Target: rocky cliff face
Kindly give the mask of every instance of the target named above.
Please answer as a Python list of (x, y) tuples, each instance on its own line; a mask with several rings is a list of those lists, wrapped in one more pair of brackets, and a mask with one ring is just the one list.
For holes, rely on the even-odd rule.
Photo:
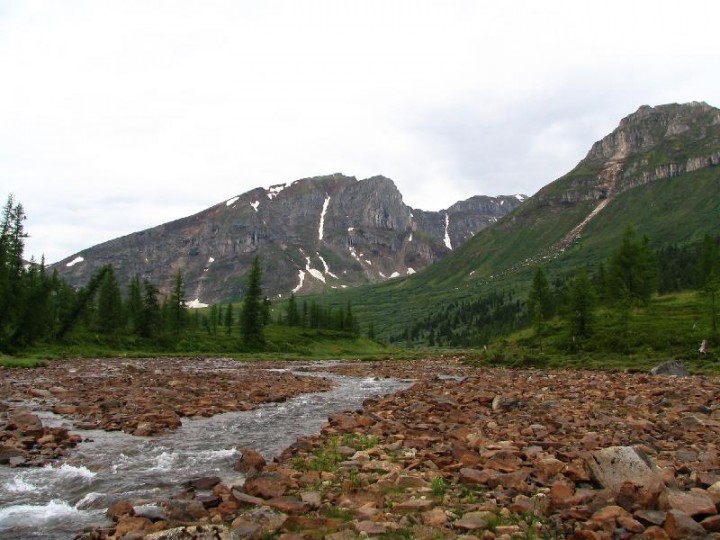
[(592, 205), (591, 210), (578, 224), (550, 249), (550, 254), (556, 254), (574, 243), (588, 224), (600, 214), (614, 198), (634, 188), (720, 164), (720, 110), (700, 101), (686, 104), (672, 104), (653, 107), (642, 106), (634, 113), (624, 118), (613, 132), (594, 144), (586, 157), (571, 172), (544, 188), (533, 197), (533, 203), (524, 208), (529, 211), (518, 220), (525, 224), (533, 218), (531, 208), (554, 208), (556, 212), (589, 201)]
[(350, 287), (411, 274), (442, 258), (478, 231), (495, 222), (522, 202), (525, 196), (475, 197), (455, 204), (446, 210), (438, 212), (415, 210), (404, 204), (400, 193), (392, 181), (382, 176), (361, 180), (338, 174), (255, 189), (214, 206), (198, 214), (88, 248), (54, 265), (70, 284), (78, 286), (87, 282), (92, 274), (104, 264), (113, 264), (121, 283), (126, 283), (136, 275), (149, 279), (167, 292), (176, 273), (183, 272), (188, 300), (198, 305), (238, 299), (243, 293), (245, 275), (254, 257), (260, 256), (264, 272), (264, 289), (270, 297)]
[(580, 201), (605, 199), (641, 185), (720, 164), (720, 110), (702, 102), (693, 102), (686, 104), (671, 104), (652, 107), (645, 105), (623, 119), (614, 131), (593, 145), (586, 157), (569, 174), (543, 189), (537, 195), (537, 199), (572, 204)]

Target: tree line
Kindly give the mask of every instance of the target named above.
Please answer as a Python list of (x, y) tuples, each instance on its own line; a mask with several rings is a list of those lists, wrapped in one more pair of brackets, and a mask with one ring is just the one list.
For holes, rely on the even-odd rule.
[(621, 346), (628, 334), (634, 310), (647, 307), (653, 294), (675, 292), (683, 290), (696, 290), (702, 298), (710, 324), (708, 337), (715, 343), (719, 343), (718, 324), (720, 317), (720, 236), (712, 237), (708, 234), (701, 242), (684, 246), (666, 246), (654, 252), (650, 249), (648, 237), (638, 238), (633, 228), (629, 226), (625, 229), (619, 245), (607, 261), (601, 263), (592, 275), (584, 268), (578, 269), (573, 278), (559, 286), (551, 287), (543, 267), (537, 267), (527, 299), (527, 313), (538, 337), (545, 335), (548, 322), (557, 315), (567, 320), (571, 342), (575, 344), (592, 336), (595, 330), (597, 309), (603, 307), (617, 318), (618, 334), (613, 338)]
[(401, 332), (390, 337), (390, 341), (398, 344), (461, 347), (481, 347), (494, 339), (507, 335), (531, 325), (539, 338), (547, 334), (550, 321), (557, 317), (565, 320), (569, 329), (568, 344), (578, 346), (591, 337), (596, 328), (598, 309), (604, 308), (618, 317), (620, 333), (614, 338), (620, 344), (629, 330), (634, 311), (647, 306), (653, 294), (692, 290), (698, 291), (703, 300), (710, 323), (709, 338), (719, 344), (718, 327), (720, 323), (720, 236), (706, 236), (702, 241), (684, 245), (667, 245), (652, 251), (648, 237), (639, 238), (633, 227), (627, 227), (611, 256), (595, 268), (582, 267), (559, 275), (549, 276), (543, 267), (536, 268), (529, 292), (522, 298), (514, 287), (495, 291), (478, 298), (451, 302), (439, 307)]
[(0, 353), (14, 353), (36, 343), (53, 343), (93, 341), (113, 346), (149, 345), (162, 348), (199, 335), (237, 337), (242, 348), (250, 350), (262, 349), (266, 344), (265, 327), (271, 323), (319, 329), (330, 329), (358, 335), (359, 324), (349, 303), (346, 308), (333, 310), (305, 300), (300, 306), (292, 294), (285, 309), (275, 321), (271, 320), (271, 302), (263, 293), (260, 260), (255, 258), (248, 274), (245, 294), (239, 303), (216, 304), (201, 310), (188, 308), (185, 298), (185, 282), (182, 272), (177, 273), (167, 294), (162, 294), (158, 286), (147, 279), (135, 276), (125, 288), (121, 287), (113, 267), (109, 265), (100, 268), (84, 286), (76, 289), (70, 286), (55, 271), (49, 272), (44, 261), (25, 261), (23, 257), (26, 235), (24, 228), (25, 215), (23, 207), (10, 195), (3, 209), (0, 233)]
[(309, 303), (304, 299), (300, 308), (293, 292), (287, 302), (284, 317), (279, 318), (278, 323), (290, 326), (320, 329), (327, 329), (359, 335), (359, 320), (353, 315), (351, 302), (347, 303), (346, 307), (337, 309), (322, 306), (313, 300)]
[(123, 293), (112, 266), (104, 266), (96, 272), (85, 286), (77, 289), (69, 286), (55, 271), (49, 273), (44, 261), (27, 261), (23, 259), (26, 234), (24, 228), (25, 214), (22, 205), (9, 196), (3, 209), (0, 225), (0, 352), (11, 353), (19, 351), (37, 342), (58, 343), (71, 339), (98, 338), (109, 344), (135, 337), (147, 343), (166, 343), (195, 331), (204, 331), (214, 336), (221, 325), (226, 335), (237, 332), (244, 346), (251, 349), (263, 347), (265, 340), (263, 329), (269, 322), (269, 301), (262, 294), (261, 281), (262, 277), (259, 260), (255, 258), (249, 273), (246, 293), (240, 305), (213, 306), (203, 314), (196, 310), (192, 317), (185, 301), (185, 287), (182, 273), (178, 273), (168, 294), (163, 296), (155, 284), (138, 276), (134, 277)]

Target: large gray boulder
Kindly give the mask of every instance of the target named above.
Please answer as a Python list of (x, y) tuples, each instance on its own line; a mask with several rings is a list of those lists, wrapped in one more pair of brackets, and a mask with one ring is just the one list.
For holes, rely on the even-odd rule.
[(661, 472), (644, 452), (635, 447), (629, 446), (618, 446), (605, 448), (594, 452), (587, 458), (587, 462), (594, 479), (603, 487), (611, 491), (616, 498), (618, 504), (627, 510), (651, 507), (665, 488)]
[(651, 369), (651, 374), (655, 375), (659, 375), (678, 376), (683, 377), (690, 376), (686, 366), (682, 362), (675, 360), (671, 361), (665, 362)]

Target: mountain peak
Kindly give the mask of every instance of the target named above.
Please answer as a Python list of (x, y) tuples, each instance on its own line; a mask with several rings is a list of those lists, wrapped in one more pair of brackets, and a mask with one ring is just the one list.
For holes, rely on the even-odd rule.
[(690, 142), (698, 142), (707, 137), (714, 126), (720, 125), (720, 110), (703, 102), (692, 102), (683, 104), (666, 104), (653, 107), (646, 105), (641, 106), (638, 110), (622, 119), (614, 131), (593, 145), (590, 151), (581, 164), (622, 160), (632, 155), (651, 151), (662, 145), (671, 137), (683, 135)]
[(520, 198), (514, 196), (470, 199), (445, 211), (433, 212), (412, 209), (403, 202), (402, 195), (393, 181), (381, 175), (362, 180), (338, 172), (254, 189), (219, 203), (197, 214), (89, 248), (56, 264), (57, 269), (73, 285), (82, 286), (101, 265), (112, 263), (121, 282), (126, 283), (136, 275), (144, 276), (167, 292), (176, 271), (183, 271), (189, 300), (197, 298), (196, 305), (232, 300), (242, 296), (245, 274), (255, 256), (259, 256), (263, 267), (265, 290), (271, 296), (346, 288), (412, 274), (444, 257), (478, 231), (492, 224), (521, 203)]

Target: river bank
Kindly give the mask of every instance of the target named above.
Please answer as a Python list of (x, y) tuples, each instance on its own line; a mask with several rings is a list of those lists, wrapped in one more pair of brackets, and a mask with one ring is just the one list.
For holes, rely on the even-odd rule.
[[(155, 501), (131, 498), (114, 504), (109, 514), (114, 524), (85, 533), (84, 538), (285, 538), (326, 538), (340, 540), (369, 536), (383, 538), (676, 538), (703, 537), (720, 538), (720, 406), (720, 382), (709, 377), (670, 377), (608, 372), (481, 369), (469, 368), (452, 359), (402, 362), (354, 363), (302, 367), (309, 374), (319, 370), (363, 380), (414, 379), (416, 384), (397, 393), (370, 398), (348, 412), (334, 414), (316, 435), (300, 437), (271, 461), (249, 448), (240, 448), (233, 465), (246, 481), (233, 482), (218, 476), (189, 477), (178, 495)], [(288, 381), (288, 389), (333, 383), (329, 379), (304, 377), (253, 365), (243, 396), (252, 396), (254, 379), (267, 395), (281, 399), (280, 381)], [(206, 404), (188, 391), (187, 405), (199, 414), (219, 405)], [(189, 369), (185, 383), (192, 384), (194, 369), (170, 362), (173, 371)], [(46, 372), (30, 386), (57, 384)], [(81, 382), (86, 389), (94, 381), (118, 380), (98, 376)], [(157, 387), (184, 388), (159, 378)], [(139, 424), (128, 423), (128, 433), (134, 433)], [(26, 396), (31, 387), (18, 387)]]

